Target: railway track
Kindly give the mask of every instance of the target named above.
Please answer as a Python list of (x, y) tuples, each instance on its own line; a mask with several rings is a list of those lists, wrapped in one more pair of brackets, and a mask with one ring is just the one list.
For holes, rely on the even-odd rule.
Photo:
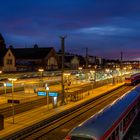
[[(49, 140), (51, 139), (56, 140), (63, 139), (66, 135), (71, 129), (90, 117), (109, 104), (110, 104), (119, 97), (121, 96), (132, 88), (133, 87), (124, 86), (114, 91), (97, 98), (88, 102), (87, 104), (82, 105), (76, 109), (71, 110), (71, 112), (67, 113), (56, 119), (55, 119), (49, 123), (50, 122), (45, 121), (32, 127), (28, 128), (20, 133), (16, 134), (9, 138), (12, 140), (13, 139), (20, 140), (24, 139), (25, 140), (39, 140), (37, 139), (44, 140)], [(59, 139), (58, 137), (59, 135)], [(6, 138), (4, 139), (6, 140)]]

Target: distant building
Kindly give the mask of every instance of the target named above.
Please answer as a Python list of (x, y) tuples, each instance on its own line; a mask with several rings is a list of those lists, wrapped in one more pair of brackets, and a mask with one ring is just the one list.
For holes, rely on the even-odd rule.
[(115, 69), (116, 68), (120, 67), (120, 61), (118, 60), (112, 60), (106, 59), (105, 62), (105, 68)]
[(36, 47), (32, 48), (12, 48), (11, 50), (13, 53), (16, 59), (16, 66), (18, 71), (21, 70), (21, 71), (25, 70), (34, 71), (40, 69), (38, 68), (43, 68), (45, 70), (54, 70), (58, 69), (58, 66), (57, 55), (54, 49), (54, 48), (51, 47), (47, 48), (43, 48)]
[[(103, 58), (97, 56), (93, 56), (89, 55), (88, 58), (88, 67), (91, 68), (96, 68), (94, 67), (98, 68), (101, 68), (102, 67), (104, 62)], [(85, 59), (86, 59), (86, 58), (85, 57)]]
[(134, 61), (123, 61), (122, 63), (123, 67), (131, 67), (132, 69), (135, 68), (140, 68), (140, 61), (136, 61), (132, 60)]
[(65, 56), (65, 66), (71, 69), (78, 69), (79, 65), (79, 61), (77, 56)]
[(5, 72), (22, 71), (34, 71), (40, 69), (38, 68), (42, 68), (45, 70), (57, 70), (58, 68), (58, 58), (54, 48), (53, 47), (45, 48), (40, 48), (36, 45), (32, 48), (14, 48), (11, 46), (8, 48), (6, 48), (5, 42), (1, 34), (0, 35), (0, 70), (1, 70)]
[(96, 63), (96, 56), (88, 56), (88, 64), (93, 65), (97, 64)]
[(2, 35), (0, 33), (0, 70), (5, 71), (16, 71), (15, 62), (15, 58), (11, 51), (6, 48), (5, 41)]
[(17, 70), (16, 65), (16, 59), (14, 55), (10, 49), (6, 49), (6, 52), (3, 58), (3, 62), (2, 71), (7, 72), (16, 71)]
[[(67, 53), (65, 53), (64, 61), (64, 65), (65, 69), (78, 69), (79, 65), (79, 59), (76, 55)], [(61, 65), (62, 61), (60, 60), (62, 60), (61, 51), (57, 53), (57, 54), (59, 58), (59, 67), (61, 70)]]

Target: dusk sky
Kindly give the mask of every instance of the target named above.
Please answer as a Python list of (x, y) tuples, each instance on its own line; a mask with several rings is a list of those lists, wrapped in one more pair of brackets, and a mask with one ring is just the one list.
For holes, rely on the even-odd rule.
[(12, 44), (15, 47), (31, 47), (35, 44), (37, 44), (41, 47), (47, 47), (54, 46), (58, 51), (61, 47), (60, 44), (60, 40), (59, 36), (63, 35), (67, 35), (65, 46), (66, 50), (67, 51), (79, 54), (85, 54), (85, 48), (88, 47), (89, 51), (89, 55), (94, 55), (99, 56), (105, 58), (120, 58), (120, 52), (122, 51), (124, 54), (124, 59), (140, 59), (140, 0), (0, 0), (0, 31), (5, 39), (7, 47)]

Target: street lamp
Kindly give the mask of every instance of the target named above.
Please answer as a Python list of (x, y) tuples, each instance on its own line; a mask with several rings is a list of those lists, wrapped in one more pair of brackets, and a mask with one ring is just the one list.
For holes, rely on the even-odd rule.
[(41, 72), (41, 77), (43, 77), (43, 75), (44, 69), (38, 69), (39, 72)]
[(49, 95), (48, 97), (49, 91), (48, 93), (49, 89), (48, 84), (45, 84), (46, 91), (47, 103), (47, 107), (49, 111)]
[(80, 70), (82, 70), (82, 67), (77, 68)]
[(14, 78), (8, 78), (8, 80), (12, 82), (12, 110), (13, 122), (14, 125), (14, 114), (15, 116), (14, 103), (13, 97), (14, 89), (14, 82), (18, 79)]
[(37, 70), (41, 73), (40, 84), (42, 87), (43, 85), (43, 75), (44, 69), (41, 68)]
[(4, 89), (5, 95), (6, 97), (6, 83), (2, 84), (4, 85)]

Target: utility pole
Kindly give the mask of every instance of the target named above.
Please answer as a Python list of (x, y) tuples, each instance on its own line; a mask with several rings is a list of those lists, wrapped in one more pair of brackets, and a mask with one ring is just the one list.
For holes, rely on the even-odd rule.
[(61, 42), (61, 55), (62, 59), (61, 64), (62, 62), (61, 69), (61, 83), (62, 87), (62, 91), (61, 95), (62, 93), (62, 98), (61, 103), (62, 105), (67, 103), (65, 101), (65, 96), (64, 83), (64, 75), (63, 77), (64, 73), (64, 63), (65, 49), (65, 40), (66, 36), (60, 36)]

